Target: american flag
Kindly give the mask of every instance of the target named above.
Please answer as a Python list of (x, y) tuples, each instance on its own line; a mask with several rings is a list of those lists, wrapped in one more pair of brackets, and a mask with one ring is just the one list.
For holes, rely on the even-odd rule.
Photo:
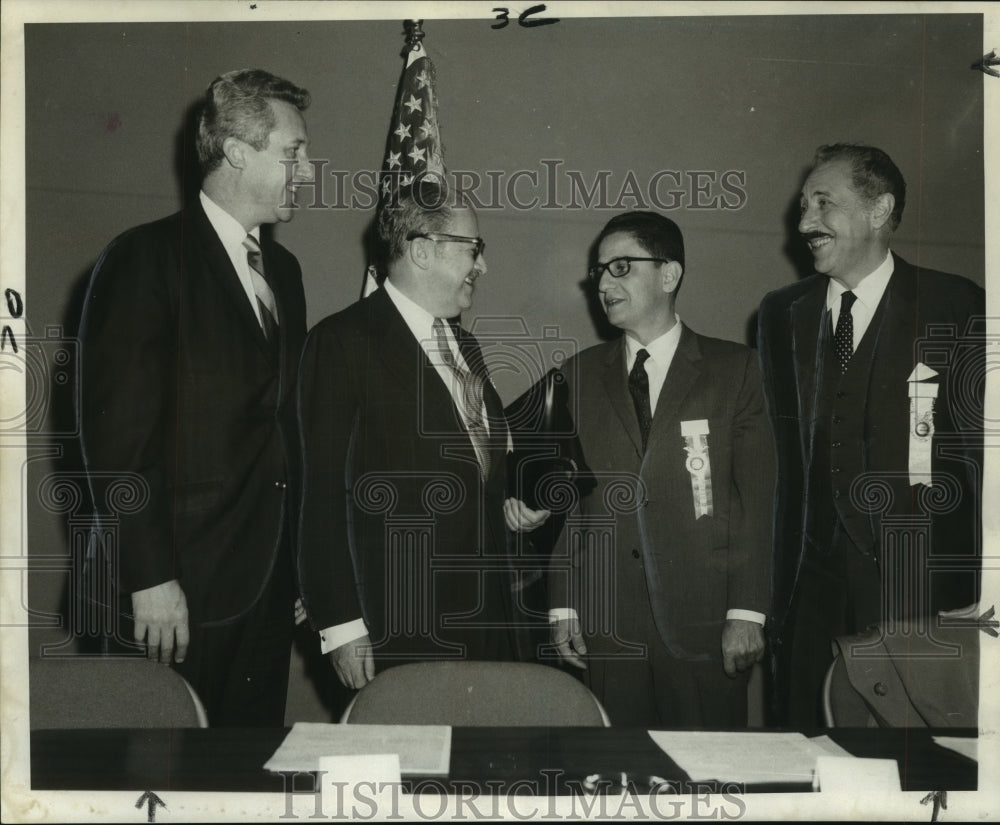
[(411, 48), (403, 74), (391, 122), (380, 182), (380, 194), (383, 204), (387, 198), (397, 198), (399, 190), (408, 187), (419, 173), (444, 176), (445, 172), (437, 115), (434, 68), (421, 43), (417, 41)]
[[(379, 180), (380, 207), (397, 202), (401, 193), (421, 174), (434, 181), (438, 175), (442, 181), (446, 172), (443, 160), (438, 122), (434, 67), (421, 43), (417, 41), (412, 44), (400, 82), (387, 140), (385, 156)], [(368, 266), (363, 294), (366, 296), (378, 288), (376, 266)]]

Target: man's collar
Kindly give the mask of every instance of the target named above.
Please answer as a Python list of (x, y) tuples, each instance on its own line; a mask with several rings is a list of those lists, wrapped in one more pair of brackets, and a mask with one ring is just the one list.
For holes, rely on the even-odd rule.
[(386, 293), (402, 316), (407, 325), (419, 341), (431, 338), (433, 323), (435, 319), (432, 315), (406, 295), (387, 277), (382, 285)]
[[(894, 269), (894, 261), (891, 251), (887, 251), (886, 256), (882, 263), (872, 272), (862, 278), (857, 287), (852, 290), (859, 301), (873, 312), (882, 298)], [(826, 305), (831, 311), (840, 304), (841, 298), (844, 292), (849, 291), (845, 287), (831, 277), (828, 282)]]
[(260, 226), (255, 226), (248, 233), (238, 221), (222, 207), (214, 201), (202, 190), (199, 194), (199, 199), (205, 213), (214, 229), (227, 248), (241, 245), (247, 234), (252, 235), (259, 243), (260, 237)]
[(637, 340), (626, 334), (625, 338), (627, 363), (633, 363), (636, 355), (641, 349), (645, 349), (654, 360), (664, 364), (669, 354), (676, 350), (680, 338), (682, 326), (680, 317), (675, 312), (675, 323), (668, 331), (644, 346)]

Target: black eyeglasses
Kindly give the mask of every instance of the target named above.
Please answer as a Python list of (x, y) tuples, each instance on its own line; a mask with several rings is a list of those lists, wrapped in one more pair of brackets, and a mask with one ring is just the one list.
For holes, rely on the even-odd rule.
[(621, 278), (629, 273), (633, 262), (641, 262), (646, 261), (664, 263), (668, 263), (672, 261), (668, 259), (649, 257), (636, 257), (625, 256), (613, 259), (603, 264), (599, 263), (589, 268), (588, 273), (588, 277), (596, 283), (599, 282), (605, 270), (614, 278)]
[(429, 240), (433, 242), (455, 242), (472, 244), (475, 246), (474, 255), (474, 259), (483, 255), (485, 250), (485, 242), (482, 238), (476, 237), (455, 235), (444, 233), (435, 233), (412, 233), (406, 237), (408, 241), (417, 238), (421, 238)]

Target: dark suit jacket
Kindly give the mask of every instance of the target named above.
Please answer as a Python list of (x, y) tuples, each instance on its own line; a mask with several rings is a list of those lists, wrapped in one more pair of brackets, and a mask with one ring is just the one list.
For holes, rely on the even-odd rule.
[[(930, 555), (947, 556), (965, 571), (937, 571), (931, 575), (930, 611), (959, 608), (976, 600), (975, 562), (980, 542), (983, 364), (983, 330), (970, 330), (970, 319), (984, 314), (984, 291), (965, 278), (916, 268), (894, 255), (894, 271), (884, 294), (881, 325), (873, 321), (865, 336), (876, 336), (865, 397), (853, 400), (852, 406), (863, 414), (856, 443), (842, 445), (856, 471), (842, 483), (846, 490), (863, 472), (872, 484), (865, 495), (843, 497), (840, 506), (849, 507), (847, 527), (856, 546), (882, 556), (881, 533), (888, 517), (905, 517), (904, 525), (930, 526)], [(776, 511), (773, 630), (780, 634), (790, 606), (802, 558), (809, 540), (804, 527), (810, 500), (811, 425), (817, 413), (816, 402), (823, 357), (820, 341), (830, 317), (824, 314), (828, 277), (818, 274), (766, 295), (759, 309), (759, 348), (768, 405), (778, 447), (780, 484)], [(938, 372), (939, 391), (935, 405), (931, 489), (910, 486), (908, 471), (910, 417), (907, 381), (919, 360)]]
[[(589, 348), (564, 366), (584, 458), (598, 484), (581, 502), (578, 516), (570, 518), (553, 558), (550, 580), (551, 605), (575, 607), (586, 629), (596, 588), (606, 587), (598, 554), (605, 551), (598, 542), (581, 544), (569, 538), (574, 529), (613, 530), (612, 555), (640, 554), (644, 564), (649, 599), (660, 638), (673, 656), (694, 660), (721, 659), (720, 635), (728, 608), (767, 612), (774, 480), (774, 447), (766, 419), (757, 360), (750, 349), (731, 342), (705, 337), (684, 328), (658, 400), (645, 455), (627, 379), (624, 338)], [(714, 513), (697, 518), (681, 422), (707, 418), (709, 455)], [(566, 566), (590, 581), (588, 601), (567, 584)], [(631, 601), (623, 594), (620, 610), (630, 610)]]
[[(298, 460), (294, 396), (295, 373), (305, 334), (305, 307), (300, 268), (293, 255), (276, 243), (262, 240), (263, 265), (277, 302), (280, 325), (280, 353), (269, 346), (230, 260), (197, 199), (178, 214), (128, 231), (109, 244), (92, 273), (82, 320), (81, 427), (85, 459), (98, 511), (113, 516), (108, 526), (116, 530), (122, 591), (133, 592), (176, 578), (184, 589), (192, 623), (223, 622), (251, 607), (269, 579), (290, 510), (294, 510)], [(107, 485), (126, 474), (130, 493)]]
[[(491, 473), (484, 485), (471, 443), (449, 391), (383, 288), (320, 323), (308, 335), (300, 369), (300, 396), (304, 481), (299, 558), (300, 588), (313, 628), (320, 629), (364, 617), (377, 658), (405, 657), (419, 653), (438, 658), (463, 654), (453, 645), (466, 645), (465, 656), (482, 657), (483, 624), (509, 625), (511, 578), (502, 511), (507, 430), (499, 397), (486, 377), (485, 396), (491, 435)], [(469, 333), (456, 329), (462, 354), (471, 369), (487, 376), (478, 345)]]

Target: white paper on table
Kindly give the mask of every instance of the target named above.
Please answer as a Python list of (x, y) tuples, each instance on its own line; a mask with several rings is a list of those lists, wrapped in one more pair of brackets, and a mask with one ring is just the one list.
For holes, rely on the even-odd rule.
[(897, 793), (901, 791), (897, 761), (893, 759), (845, 758), (823, 755), (817, 761), (814, 789), (827, 793), (851, 795)]
[(716, 781), (749, 784), (774, 783), (812, 783), (817, 757), (824, 755), (851, 756), (825, 736), (818, 741), (809, 740), (803, 733), (695, 731), (649, 731), (650, 738), (694, 781)]
[(433, 776), (448, 776), (450, 761), (451, 731), (450, 726), (408, 725), (364, 725), (299, 722), (295, 724), (282, 743), (263, 767), (270, 771), (318, 771), (320, 758), (326, 756), (355, 756), (385, 754), (398, 754), (401, 774), (406, 775)]
[(978, 762), (978, 737), (963, 737), (933, 736), (933, 741), (940, 746), (953, 751), (974, 761)]

